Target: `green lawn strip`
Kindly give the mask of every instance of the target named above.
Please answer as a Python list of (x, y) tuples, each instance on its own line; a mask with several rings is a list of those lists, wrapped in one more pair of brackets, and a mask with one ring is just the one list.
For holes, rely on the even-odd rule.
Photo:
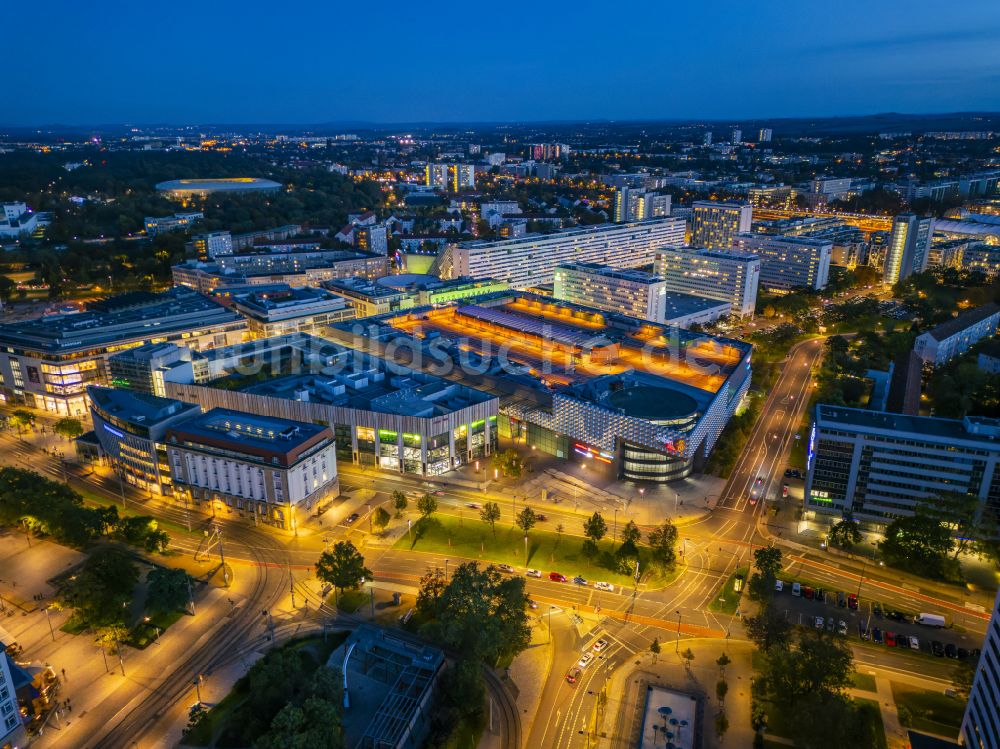
[(133, 648), (144, 649), (156, 641), (158, 636), (162, 636), (167, 629), (188, 613), (182, 610), (167, 612), (156, 612), (148, 616), (150, 621), (141, 620), (132, 630), (132, 638), (129, 643)]
[[(116, 506), (120, 516), (151, 516), (141, 506), (137, 510), (128, 505), (122, 510), (121, 501), (102, 496), (82, 487), (80, 483), (74, 482), (71, 487), (84, 498), (85, 503), (104, 507), (111, 506)], [(188, 531), (186, 527), (172, 521), (156, 518), (156, 522), (161, 529), (177, 534), (185, 534), (195, 537), (201, 537), (201, 532), (197, 530)], [(196, 514), (192, 520), (196, 520), (200, 517)]]
[(949, 697), (940, 692), (922, 689), (897, 682), (891, 682), (893, 697), (898, 708), (906, 708), (912, 716), (911, 727), (917, 730), (953, 738), (957, 737), (963, 717), (965, 705), (961, 700)]
[(742, 594), (742, 590), (738, 592), (734, 589), (734, 582), (738, 574), (742, 576), (745, 585), (748, 578), (749, 566), (744, 566), (739, 568), (729, 577), (725, 581), (717, 596), (709, 603), (708, 608), (710, 612), (733, 615), (738, 607)]
[(854, 688), (859, 690), (873, 693), (877, 693), (877, 690), (875, 677), (870, 674), (865, 673), (855, 672), (853, 679), (853, 684)]
[(337, 601), (337, 608), (346, 613), (354, 613), (369, 601), (369, 594), (359, 590), (346, 590), (338, 594)]
[[(515, 527), (497, 527), (495, 538), (487, 524), (474, 520), (461, 520), (452, 516), (434, 516), (421, 532), (417, 532), (417, 523), (411, 537), (403, 536), (394, 544), (394, 548), (413, 550), (507, 564), (521, 568), (537, 567), (546, 575), (551, 571), (559, 571), (570, 579), (579, 574), (589, 581), (605, 581), (620, 585), (630, 586), (633, 581), (631, 577), (619, 574), (599, 564), (600, 556), (591, 559), (583, 554), (581, 539), (549, 531), (533, 529), (528, 535), (528, 560), (524, 559), (524, 532)], [(640, 565), (644, 572), (649, 569), (648, 549), (640, 546)], [(616, 547), (607, 539), (597, 544), (602, 554), (612, 554)], [(650, 583), (662, 584), (662, 580), (675, 576), (675, 572), (662, 577), (654, 576)]]
[(875, 736), (877, 744), (871, 749), (887, 749), (888, 745), (884, 724), (882, 719), (881, 710), (878, 701), (861, 698), (854, 698), (853, 701), (858, 712), (863, 714), (867, 714), (872, 722), (876, 729)]

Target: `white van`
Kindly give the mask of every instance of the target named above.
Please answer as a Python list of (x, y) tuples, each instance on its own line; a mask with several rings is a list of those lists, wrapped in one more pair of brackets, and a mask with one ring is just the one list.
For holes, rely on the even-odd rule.
[(942, 628), (946, 626), (946, 621), (944, 617), (939, 615), (927, 613), (919, 613), (914, 619), (914, 623), (932, 627)]

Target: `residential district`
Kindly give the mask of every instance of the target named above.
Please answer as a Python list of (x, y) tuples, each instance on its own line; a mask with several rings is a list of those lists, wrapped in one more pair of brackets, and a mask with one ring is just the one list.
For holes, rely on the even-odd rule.
[(0, 141), (0, 402), (0, 644), (0, 745), (7, 747), (453, 747), (491, 749), (662, 747), (1000, 747), (1000, 116), (904, 117), (301, 131), (150, 127), (8, 131)]

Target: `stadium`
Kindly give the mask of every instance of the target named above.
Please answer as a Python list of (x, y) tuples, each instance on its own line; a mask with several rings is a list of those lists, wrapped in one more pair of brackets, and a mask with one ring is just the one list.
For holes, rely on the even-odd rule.
[(268, 179), (248, 177), (239, 178), (195, 179), (183, 179), (166, 181), (156, 184), (156, 190), (164, 194), (169, 198), (179, 200), (186, 200), (197, 197), (206, 197), (212, 193), (271, 192), (282, 189), (282, 184)]

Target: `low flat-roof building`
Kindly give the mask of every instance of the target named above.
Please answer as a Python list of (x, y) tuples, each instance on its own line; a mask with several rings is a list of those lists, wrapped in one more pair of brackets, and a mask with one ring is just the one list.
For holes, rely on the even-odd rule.
[(148, 343), (179, 342), (194, 350), (225, 346), (242, 341), (248, 325), (239, 314), (188, 288), (176, 287), (168, 291), (142, 299), (126, 306), (117, 306), (113, 297), (105, 307), (108, 311), (50, 315), (34, 319), (0, 325), (0, 392), (7, 403), (19, 403), (59, 414), (82, 415), (87, 412), (86, 385), (106, 384), (110, 381), (107, 360), (113, 354)]
[(961, 355), (982, 339), (989, 338), (995, 335), (1000, 324), (1000, 307), (992, 302), (963, 313), (918, 336), (914, 343), (914, 350), (926, 366), (938, 367)]
[(204, 293), (209, 293), (221, 286), (234, 285), (264, 285), (282, 283), (292, 287), (319, 286), (325, 280), (358, 277), (373, 279), (386, 275), (389, 270), (387, 257), (345, 250), (321, 251), (314, 253), (283, 253), (222, 256), (218, 259), (235, 258), (230, 262), (220, 263), (216, 262), (208, 263), (192, 260), (171, 267), (173, 282), (177, 285), (186, 286)]
[(325, 281), (322, 287), (343, 299), (352, 307), (357, 318), (363, 318), (408, 308), (413, 306), (412, 300), (407, 293), (381, 284), (375, 281), (363, 278), (348, 278)]
[(247, 319), (250, 339), (265, 338), (299, 332), (314, 332), (328, 325), (354, 318), (356, 312), (344, 299), (325, 290), (311, 287), (285, 288), (271, 288), (267, 291), (253, 291), (232, 296), (233, 308)]
[(885, 524), (898, 517), (911, 515), (918, 504), (945, 493), (968, 494), (978, 498), (984, 510), (1000, 517), (1000, 420), (969, 416), (962, 420), (922, 417), (819, 404), (815, 411), (808, 444), (805, 509), (840, 516), (850, 513), (856, 518)]
[(242, 517), (288, 530), (296, 530), (298, 521), (318, 506), (339, 493), (333, 435), (328, 427), (320, 425), (218, 408), (171, 425), (163, 438), (175, 497), (199, 505), (211, 504), (214, 514), (221, 510), (235, 511)]
[(173, 343), (150, 343), (112, 355), (108, 360), (110, 375), (110, 384), (116, 387), (132, 389), (153, 395), (164, 396), (163, 381), (167, 379), (183, 382), (193, 381), (192, 351), (185, 346), (179, 346)]

